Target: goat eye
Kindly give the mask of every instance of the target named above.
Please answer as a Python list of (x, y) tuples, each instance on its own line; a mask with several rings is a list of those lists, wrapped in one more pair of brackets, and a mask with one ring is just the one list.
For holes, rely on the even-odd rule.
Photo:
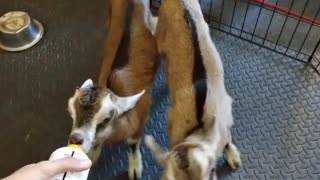
[(99, 131), (105, 128), (108, 123), (110, 119), (111, 118), (105, 118), (102, 122), (97, 125), (97, 131)]

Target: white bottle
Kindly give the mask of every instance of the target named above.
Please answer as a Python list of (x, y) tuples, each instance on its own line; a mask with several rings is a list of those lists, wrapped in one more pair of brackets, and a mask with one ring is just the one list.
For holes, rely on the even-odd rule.
[[(65, 147), (63, 147), (56, 150), (52, 153), (49, 159), (50, 160), (54, 160), (61, 159), (67, 157), (73, 157), (77, 159), (84, 160), (89, 159), (87, 155), (82, 151), (81, 147), (77, 145), (72, 144)], [(84, 171), (76, 173), (68, 172), (58, 175), (51, 180), (87, 180), (89, 172), (89, 169)]]

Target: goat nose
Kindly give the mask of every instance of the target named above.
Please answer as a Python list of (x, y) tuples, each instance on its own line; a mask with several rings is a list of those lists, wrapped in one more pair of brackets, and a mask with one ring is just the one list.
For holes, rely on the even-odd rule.
[(69, 139), (71, 144), (75, 144), (80, 145), (82, 144), (84, 140), (83, 136), (79, 133), (73, 133), (71, 134)]

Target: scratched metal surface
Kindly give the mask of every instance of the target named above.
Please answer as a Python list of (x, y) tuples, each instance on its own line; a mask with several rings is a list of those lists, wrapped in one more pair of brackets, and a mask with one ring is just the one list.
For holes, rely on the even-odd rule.
[[(96, 78), (99, 70), (103, 37), (104, 0), (99, 0), (94, 3), (80, 0), (63, 1), (31, 0), (27, 1), (17, 0), (2, 0), (0, 8), (1, 14), (11, 10), (25, 10), (45, 25), (46, 31), (44, 39), (33, 48), (21, 53), (12, 53), (0, 52), (0, 143), (0, 177), (3, 177), (22, 165), (46, 159), (54, 149), (65, 144), (71, 127), (71, 121), (66, 111), (66, 104), (68, 97), (72, 95), (74, 88), (88, 77)], [(212, 36), (221, 54), (225, 67), (227, 89), (234, 98), (234, 113), (235, 125), (233, 130), (234, 140), (242, 154), (243, 165), (239, 170), (232, 172), (222, 159), (218, 169), (219, 176), (223, 179), (320, 179), (320, 77), (312, 68), (267, 50), (219, 32), (214, 31)], [(96, 166), (92, 168), (90, 179), (127, 179), (127, 157), (128, 147), (123, 144), (109, 146), (105, 146), (102, 156)], [(169, 103), (163, 69), (161, 68), (153, 90), (153, 102), (149, 122), (146, 133), (155, 135), (158, 141), (165, 145), (167, 144), (166, 129), (166, 109)], [(152, 158), (149, 151), (143, 146), (142, 151), (144, 168), (143, 179), (160, 179), (161, 169)]]

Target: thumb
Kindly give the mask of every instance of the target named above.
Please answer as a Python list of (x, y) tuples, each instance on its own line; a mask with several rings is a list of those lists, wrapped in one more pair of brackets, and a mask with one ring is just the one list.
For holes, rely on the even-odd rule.
[(86, 170), (90, 168), (92, 164), (91, 160), (80, 160), (70, 157), (52, 161), (47, 161), (40, 163), (38, 165), (46, 171), (46, 175), (50, 177), (51, 178), (59, 174), (61, 174), (65, 172), (80, 172)]

